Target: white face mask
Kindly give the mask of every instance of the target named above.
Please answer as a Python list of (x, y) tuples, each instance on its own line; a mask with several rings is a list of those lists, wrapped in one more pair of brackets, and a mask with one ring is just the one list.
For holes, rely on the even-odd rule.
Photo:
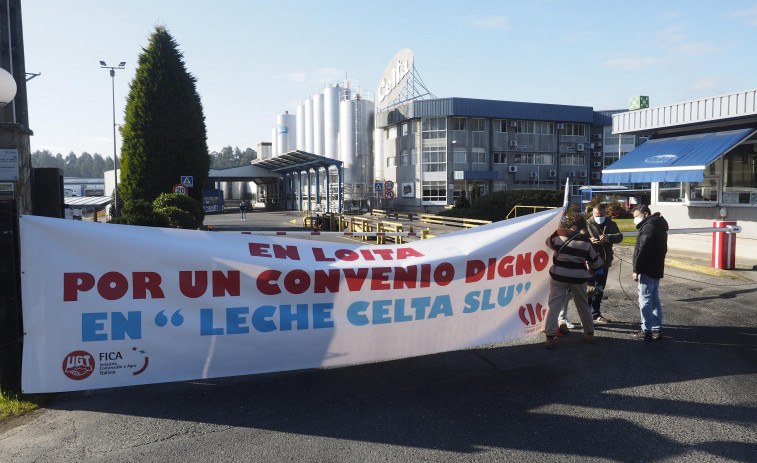
[(606, 218), (606, 216), (594, 216), (594, 219), (597, 224), (603, 224)]
[(637, 225), (645, 218), (641, 216), (639, 216), (634, 218), (634, 224)]

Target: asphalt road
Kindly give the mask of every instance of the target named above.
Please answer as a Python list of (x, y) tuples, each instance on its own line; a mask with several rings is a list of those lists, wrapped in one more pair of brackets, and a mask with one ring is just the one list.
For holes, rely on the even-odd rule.
[[(58, 394), (47, 409), (0, 426), (0, 462), (155, 461), (367, 462), (382, 461), (549, 461), (572, 462), (599, 461), (643, 462), (656, 461), (757, 461), (757, 271), (744, 269), (739, 280), (669, 267), (661, 285), (666, 339), (649, 344), (631, 339), (639, 318), (630, 266), (619, 259), (610, 272), (604, 312), (616, 322), (597, 327), (597, 345), (586, 345), (578, 333), (560, 339), (554, 351), (543, 350), (541, 336), (449, 353), (372, 364), (221, 379)], [(619, 257), (627, 262), (630, 249), (619, 248)]]

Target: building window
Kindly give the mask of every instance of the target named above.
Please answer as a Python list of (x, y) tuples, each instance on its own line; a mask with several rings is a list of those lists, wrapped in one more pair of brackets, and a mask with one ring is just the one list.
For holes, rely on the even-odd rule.
[(503, 191), (507, 190), (507, 183), (506, 181), (498, 180), (494, 180), (492, 184), (492, 191), (494, 192), (499, 191)]
[(752, 144), (737, 147), (723, 158), (723, 168), (724, 176), (723, 193), (722, 204), (746, 204), (757, 205), (757, 154), (752, 152)]
[(422, 184), (423, 191), (422, 196), (422, 201), (426, 201), (446, 204), (447, 200), (446, 181), (424, 181)]
[(453, 148), (453, 162), (456, 163), (467, 163), (467, 157), (466, 159), (467, 149), (465, 148)]
[(405, 136), (409, 134), (409, 123), (403, 123), (402, 126), (402, 135)]
[(562, 165), (583, 166), (587, 165), (586, 164), (586, 155), (578, 155), (575, 154), (571, 155), (561, 155), (560, 157)]
[(486, 155), (486, 148), (474, 147), (471, 151), (471, 163), (476, 164), (487, 164)]
[(446, 138), (446, 118), (440, 117), (431, 117), (427, 118), (422, 118), (422, 130), (424, 139)]
[(496, 132), (503, 133), (507, 133), (509, 124), (507, 120), (501, 119), (499, 119), (494, 121), (494, 129)]
[(387, 167), (396, 167), (396, 157), (394, 156), (390, 156), (386, 158), (386, 161)]
[(387, 139), (396, 139), (397, 137), (397, 127), (395, 126), (391, 127), (390, 127), (387, 132)]
[(447, 159), (446, 138), (446, 119), (441, 117), (422, 118), (422, 172), (446, 172)]
[(413, 165), (417, 165), (417, 150), (414, 148), (410, 150), (411, 157), (410, 164)]
[(554, 154), (548, 154), (538, 153), (534, 154), (520, 153), (515, 153), (514, 156), (513, 163), (518, 164), (546, 165), (554, 165)]
[(496, 164), (506, 164), (506, 153), (504, 152), (494, 152), (493, 155), (493, 163)]
[(474, 132), (485, 132), (486, 130), (486, 119), (482, 118), (474, 118), (472, 119), (471, 130)]
[(517, 125), (516, 132), (526, 134), (532, 134), (536, 133), (535, 128), (534, 121), (517, 121)]
[(681, 182), (660, 182), (658, 185), (658, 196), (657, 203), (670, 202), (681, 202), (685, 200), (684, 189), (684, 184)]
[(463, 131), (467, 130), (466, 118), (456, 117), (454, 118), (453, 119), (453, 130), (458, 131)]
[(584, 124), (566, 123), (563, 130), (562, 134), (568, 136), (585, 136), (586, 132), (586, 125)]
[(516, 130), (518, 133), (529, 134), (554, 135), (554, 127), (553, 123), (548, 122), (526, 121), (517, 121), (517, 128)]
[(446, 171), (446, 149), (443, 147), (423, 147), (422, 162), (423, 163), (422, 170), (425, 172), (442, 172)]
[(406, 166), (410, 165), (410, 154), (409, 150), (402, 150), (401, 155), (400, 165), (402, 166)]

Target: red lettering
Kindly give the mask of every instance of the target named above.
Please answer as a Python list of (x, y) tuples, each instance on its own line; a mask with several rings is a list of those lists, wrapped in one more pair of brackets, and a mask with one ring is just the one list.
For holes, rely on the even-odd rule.
[(303, 294), (309, 287), (311, 282), (310, 277), (304, 270), (292, 270), (284, 277), (284, 285), (286, 290), (292, 294)]
[(128, 290), (128, 280), (120, 272), (107, 272), (97, 281), (97, 288), (100, 295), (107, 300), (117, 300), (124, 296)]
[(411, 289), (416, 287), (417, 275), (417, 266), (411, 266), (406, 268), (400, 267), (394, 267), (394, 289), (402, 289), (403, 286)]
[(494, 279), (495, 275), (496, 265), (496, 258), (489, 258), (489, 261), (487, 269), (487, 280), (491, 280)]
[(360, 252), (366, 260), (375, 260), (375, 256), (372, 254), (370, 250), (366, 249), (361, 249)]
[(282, 293), (280, 289), (276, 283), (278, 279), (281, 275), (281, 272), (276, 270), (265, 270), (256, 278), (256, 284), (257, 288), (262, 294), (269, 295), (274, 295)]
[[(197, 298), (201, 296), (206, 292), (208, 283), (207, 272), (205, 271), (197, 271), (193, 272), (189, 271), (179, 271), (179, 284), (180, 292), (185, 296), (191, 298)], [(194, 272), (194, 280), (192, 276)]]
[(225, 275), (223, 271), (212, 271), (213, 297), (222, 297), (226, 294), (233, 296), (240, 296), (240, 271), (236, 270), (228, 271), (228, 275)]
[(274, 257), (281, 259), (285, 259), (287, 258), (293, 260), (301, 260), (296, 246), (285, 246), (273, 244)]
[(534, 269), (537, 271), (541, 271), (546, 268), (550, 261), (549, 254), (543, 250), (539, 250), (534, 256), (533, 262), (534, 264)]
[(516, 262), (516, 274), (520, 275), (524, 273), (531, 273), (531, 253), (524, 254), (518, 254)]
[(339, 286), (341, 275), (339, 269), (331, 269), (327, 272), (323, 270), (315, 270), (314, 281), (314, 293), (325, 293), (327, 289), (330, 293), (335, 293), (339, 291)]
[(134, 299), (146, 299), (146, 293), (149, 291), (153, 299), (165, 297), (163, 292), (160, 286), (162, 279), (158, 273), (152, 272), (135, 272), (132, 274), (133, 282), (133, 295)]
[(383, 259), (384, 260), (393, 260), (392, 256), (393, 252), (393, 250), (388, 248), (385, 249), (376, 249), (375, 248), (374, 253), (380, 255)]
[(445, 286), (451, 282), (454, 278), (454, 266), (450, 263), (444, 262), (439, 264), (434, 271), (434, 281), (440, 286)]
[(64, 273), (64, 285), (63, 290), (64, 301), (78, 301), (78, 291), (89, 291), (95, 286), (95, 280), (94, 276), (88, 273), (82, 273)]
[(400, 248), (398, 249), (397, 250), (397, 259), (404, 259), (408, 257), (421, 257), (425, 256), (421, 253), (411, 248)]
[(272, 257), (268, 252), (269, 244), (255, 243), (249, 243), (249, 251), (251, 256), (260, 257), (268, 257), (268, 258)]
[(465, 282), (470, 283), (478, 281), (482, 279), (484, 274), (484, 271), (486, 267), (483, 261), (479, 260), (473, 260), (467, 262), (466, 267), (466, 278)]
[(506, 256), (498, 263), (498, 273), (500, 277), (505, 278), (513, 276), (513, 270), (512, 263), (515, 259), (511, 256)]
[(340, 260), (347, 261), (354, 261), (359, 259), (360, 255), (352, 250), (340, 249), (335, 252), (335, 257)]
[(421, 267), (420, 288), (430, 287), (431, 273), (431, 264), (422, 264)]
[(326, 258), (325, 256), (322, 248), (312, 248), (312, 251), (316, 260), (316, 261), (320, 262), (329, 261), (334, 261), (337, 259), (333, 258)]
[(371, 290), (382, 290), (391, 289), (391, 286), (388, 281), (389, 277), (388, 273), (392, 271), (392, 267), (375, 267), (371, 269), (372, 271), (371, 286)]
[(359, 291), (368, 275), (368, 268), (361, 268), (355, 269), (345, 268), (343, 270), (348, 287), (350, 291)]

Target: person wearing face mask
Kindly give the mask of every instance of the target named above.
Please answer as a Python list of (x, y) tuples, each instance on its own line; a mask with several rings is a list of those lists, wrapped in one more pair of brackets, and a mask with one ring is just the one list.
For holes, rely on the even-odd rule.
[(659, 296), (659, 284), (664, 272), (664, 263), (667, 250), (667, 240), (668, 222), (658, 213), (652, 214), (648, 206), (639, 204), (633, 211), (635, 224), (639, 232), (633, 255), (633, 280), (638, 283), (639, 300), (641, 319), (641, 331), (635, 334), (636, 338), (645, 341), (650, 341), (662, 339), (662, 308)]
[(607, 212), (604, 204), (599, 203), (593, 207), (591, 219), (587, 221), (587, 231), (591, 242), (595, 250), (603, 260), (604, 264), (602, 269), (594, 274), (587, 282), (589, 288), (588, 297), (594, 323), (608, 323), (608, 319), (601, 314), (601, 304), (608, 276), (608, 272), (614, 258), (613, 245), (622, 242), (623, 236), (617, 225), (611, 218), (607, 217)]

